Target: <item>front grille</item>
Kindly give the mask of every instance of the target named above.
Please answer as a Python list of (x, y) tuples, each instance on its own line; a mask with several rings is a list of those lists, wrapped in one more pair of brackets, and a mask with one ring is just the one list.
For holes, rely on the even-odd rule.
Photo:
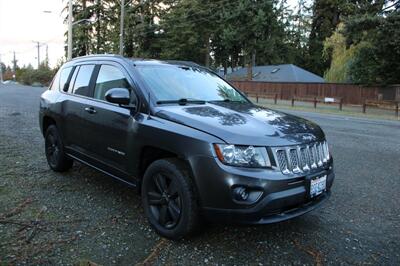
[(324, 142), (317, 142), (308, 144), (292, 146), (282, 147), (278, 147), (272, 148), (272, 150), (276, 160), (278, 168), (285, 174), (296, 173), (294, 174), (302, 173), (306, 173), (324, 167), (328, 163), (329, 159), (329, 150), (327, 142), (323, 141)]

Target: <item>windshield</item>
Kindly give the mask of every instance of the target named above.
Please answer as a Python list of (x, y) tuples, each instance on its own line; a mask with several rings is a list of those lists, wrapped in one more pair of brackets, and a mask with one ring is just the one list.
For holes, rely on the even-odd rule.
[(187, 100), (208, 101), (225, 101), (248, 102), (239, 92), (218, 76), (204, 69), (196, 67), (178, 66), (168, 65), (170, 66), (138, 66), (138, 70), (145, 82), (154, 94), (156, 98), (157, 102), (177, 101), (183, 99)]

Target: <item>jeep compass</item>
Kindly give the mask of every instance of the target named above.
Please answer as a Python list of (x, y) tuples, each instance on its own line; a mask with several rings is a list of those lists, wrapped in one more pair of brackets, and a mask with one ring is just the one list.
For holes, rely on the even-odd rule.
[(313, 210), (328, 198), (334, 178), (333, 162), (324, 133), (315, 123), (298, 117), (255, 105), (242, 93), (210, 70), (192, 62), (131, 59), (113, 55), (97, 55), (77, 58), (64, 64), (55, 76), (50, 87), (42, 94), (40, 102), (40, 125), (45, 141), (45, 154), (50, 168), (57, 172), (67, 171), (76, 160), (140, 190), (144, 210), (150, 224), (160, 235), (172, 239), (179, 239), (193, 232), (200, 224), (202, 219), (255, 224), (268, 224), (293, 218)]

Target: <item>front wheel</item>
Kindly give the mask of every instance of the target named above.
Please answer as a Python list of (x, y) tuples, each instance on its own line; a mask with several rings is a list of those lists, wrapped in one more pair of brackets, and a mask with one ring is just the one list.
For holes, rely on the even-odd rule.
[(196, 199), (196, 195), (190, 174), (186, 166), (179, 159), (162, 159), (154, 162), (149, 166), (145, 173), (142, 184), (142, 200), (145, 213), (152, 227), (161, 235), (167, 238), (176, 240), (184, 237), (194, 232), (197, 227), (199, 222), (198, 205)]
[(64, 149), (62, 141), (60, 135), (56, 126), (51, 124), (46, 131), (45, 138), (45, 152), (48, 163), (51, 169), (57, 172), (62, 172), (66, 171), (72, 167), (73, 161), (72, 159), (68, 158), (66, 154), (64, 153)]

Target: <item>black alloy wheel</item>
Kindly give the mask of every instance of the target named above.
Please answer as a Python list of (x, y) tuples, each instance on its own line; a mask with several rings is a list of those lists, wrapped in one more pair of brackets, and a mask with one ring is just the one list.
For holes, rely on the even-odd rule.
[(143, 177), (141, 191), (144, 210), (150, 224), (160, 235), (170, 239), (177, 240), (195, 232), (199, 224), (198, 204), (196, 198), (196, 194), (191, 175), (186, 164), (180, 160), (175, 158), (170, 158), (166, 159), (161, 159), (154, 162), (148, 167)]
[(59, 149), (60, 144), (58, 139), (55, 137), (53, 132), (50, 132), (47, 137), (45, 141), (46, 153), (49, 163), (51, 166), (55, 167), (56, 163), (57, 164), (60, 152), (60, 147)]
[(58, 172), (62, 172), (66, 171), (72, 167), (73, 160), (64, 153), (64, 149), (62, 141), (57, 128), (55, 125), (50, 125), (46, 131), (45, 138), (45, 152), (48, 163), (51, 169)]
[(147, 192), (151, 213), (157, 220), (161, 226), (163, 226), (167, 229), (171, 229), (177, 225), (181, 216), (182, 208), (181, 197), (179, 194), (178, 186), (174, 180), (169, 177), (166, 173), (159, 173), (153, 176), (152, 181)]

